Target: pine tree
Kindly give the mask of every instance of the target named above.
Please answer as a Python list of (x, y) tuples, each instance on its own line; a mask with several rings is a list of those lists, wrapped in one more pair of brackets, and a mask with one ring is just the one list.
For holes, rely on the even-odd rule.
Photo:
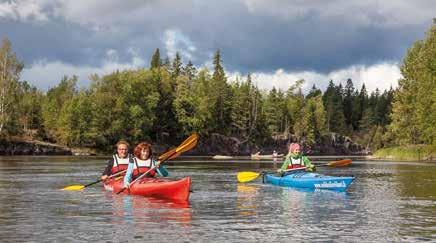
[(182, 70), (182, 63), (181, 58), (179, 52), (176, 52), (176, 54), (172, 64), (172, 72), (171, 74), (173, 79), (177, 79), (181, 74)]
[(316, 88), (316, 86), (317, 85), (313, 84), (312, 88), (306, 97), (306, 99), (310, 99), (310, 98), (318, 96), (322, 94), (322, 91), (320, 89)]
[(151, 69), (159, 68), (162, 64), (160, 55), (160, 51), (159, 48), (157, 48), (154, 53), (151, 59), (151, 63), (150, 65)]
[(187, 65), (182, 69), (182, 74), (187, 76), (188, 78), (188, 84), (190, 88), (192, 82), (196, 76), (197, 75), (197, 71), (195, 67), (191, 61), (189, 61)]
[(326, 121), (327, 131), (344, 134), (346, 130), (345, 125), (345, 120), (343, 111), (342, 94), (342, 85), (335, 86), (332, 80), (331, 80), (328, 87), (325, 92), (322, 98), (325, 110), (326, 110)]
[(228, 130), (227, 124), (229, 124), (231, 120), (230, 115), (231, 102), (230, 97), (231, 99), (230, 89), (227, 83), (227, 81), (222, 63), (220, 52), (218, 49), (215, 54), (213, 59), (214, 71), (212, 76), (213, 84), (213, 89), (211, 90), (211, 94), (215, 101), (214, 116), (216, 120), (214, 124), (216, 131), (221, 133), (226, 134)]
[(354, 97), (353, 98), (354, 92), (354, 87), (353, 83), (351, 79), (348, 79), (346, 84), (343, 96), (343, 109), (345, 120), (345, 122), (347, 126), (351, 126), (352, 124), (353, 109), (353, 105)]

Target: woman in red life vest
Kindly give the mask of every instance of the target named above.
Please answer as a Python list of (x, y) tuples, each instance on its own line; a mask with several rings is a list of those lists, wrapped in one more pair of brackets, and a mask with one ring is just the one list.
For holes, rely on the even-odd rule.
[(107, 162), (107, 166), (104, 171), (101, 177), (102, 180), (106, 180), (108, 176), (109, 176), (118, 172), (126, 170), (130, 161), (132, 159), (129, 153), (128, 154), (129, 145), (126, 141), (122, 140), (121, 140), (117, 142), (116, 147), (117, 151), (116, 152), (111, 159)]
[(124, 178), (124, 183), (125, 187), (129, 186), (130, 182), (142, 174), (148, 172), (147, 177), (155, 177), (157, 172), (160, 176), (167, 177), (168, 173), (165, 168), (153, 159), (151, 155), (152, 153), (150, 144), (145, 142), (141, 142), (135, 147), (134, 152), (134, 156), (133, 160), (129, 163), (128, 168), (126, 174)]

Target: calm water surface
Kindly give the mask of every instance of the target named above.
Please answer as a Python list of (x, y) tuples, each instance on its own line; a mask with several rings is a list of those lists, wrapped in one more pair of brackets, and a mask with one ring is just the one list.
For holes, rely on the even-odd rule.
[(319, 168), (318, 172), (330, 175), (353, 175), (357, 178), (346, 193), (327, 191), (306, 191), (263, 185), (260, 179), (246, 184), (237, 184), (236, 177), (237, 171), (253, 171), (270, 170), (281, 165), (265, 161), (212, 161), (206, 158), (182, 158), (167, 165), (172, 177), (190, 176), (193, 182), (190, 202), (186, 204), (134, 196), (116, 195), (103, 190), (100, 183), (80, 191), (61, 191), (63, 187), (74, 184), (86, 184), (97, 179), (105, 165), (105, 158), (51, 157), (0, 157), (0, 242), (26, 242), (77, 241), (130, 242), (134, 241), (171, 242), (299, 242), (303, 241), (336, 242), (397, 242), (436, 241), (436, 163), (426, 163), (354, 161), (349, 168)]

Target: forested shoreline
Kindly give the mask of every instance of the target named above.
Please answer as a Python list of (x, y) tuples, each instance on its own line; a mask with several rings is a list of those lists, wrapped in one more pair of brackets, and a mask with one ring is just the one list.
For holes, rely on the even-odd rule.
[(0, 135), (4, 138), (18, 138), (46, 141), (70, 147), (85, 147), (108, 151), (117, 140), (125, 139), (133, 143), (144, 140), (159, 144), (175, 144), (194, 131), (203, 136), (218, 134), (236, 138), (242, 143), (262, 145), (270, 140), (272, 136), (291, 134), (309, 147), (320, 142), (324, 135), (334, 133), (345, 135), (372, 151), (385, 147), (421, 144), (434, 145), (436, 110), (435, 106), (436, 92), (436, 28), (434, 24), (424, 39), (416, 42), (408, 51), (401, 67), (402, 77), (396, 89), (368, 92), (364, 84), (360, 87), (355, 87), (352, 80), (330, 80), (327, 89), (323, 92), (315, 86), (306, 94), (301, 90), (305, 80), (290, 80), (291, 86), (286, 90), (276, 89), (262, 90), (253, 83), (250, 75), (232, 80), (228, 79), (223, 67), (224, 62), (218, 49), (213, 58), (213, 71), (203, 67), (195, 67), (189, 59), (185, 65), (178, 52), (173, 60), (161, 57), (159, 48), (155, 50), (149, 66), (130, 70), (119, 70), (103, 76), (91, 75), (89, 87), (78, 89), (76, 76), (66, 76), (54, 87), (45, 92), (19, 78), (24, 66), (14, 53), (10, 42), (5, 37), (0, 48)]

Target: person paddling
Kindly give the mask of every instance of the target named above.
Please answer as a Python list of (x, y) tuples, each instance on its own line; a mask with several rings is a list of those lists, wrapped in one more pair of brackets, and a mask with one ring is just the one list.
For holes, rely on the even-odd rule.
[(101, 180), (106, 180), (109, 176), (127, 169), (129, 163), (132, 158), (132, 157), (128, 152), (129, 147), (129, 143), (123, 140), (121, 140), (117, 142), (116, 147), (117, 149), (116, 154), (114, 154), (112, 158), (107, 162), (107, 165), (103, 173), (102, 172)]
[(287, 170), (292, 169), (303, 167), (306, 167), (307, 172), (308, 171), (314, 171), (315, 167), (307, 157), (302, 155), (300, 145), (297, 143), (291, 143), (289, 146), (289, 151), (283, 164), (280, 169), (277, 170), (278, 173), (283, 173)]
[[(142, 174), (148, 172), (147, 177), (155, 177), (157, 171), (157, 174), (163, 177), (168, 176), (168, 172), (164, 166), (160, 166), (152, 157), (152, 152), (150, 143), (142, 142), (135, 147), (134, 152), (134, 156), (133, 160), (129, 163), (126, 174), (124, 178), (124, 187), (129, 187), (130, 182)], [(148, 171), (152, 168), (157, 168), (154, 170)]]

